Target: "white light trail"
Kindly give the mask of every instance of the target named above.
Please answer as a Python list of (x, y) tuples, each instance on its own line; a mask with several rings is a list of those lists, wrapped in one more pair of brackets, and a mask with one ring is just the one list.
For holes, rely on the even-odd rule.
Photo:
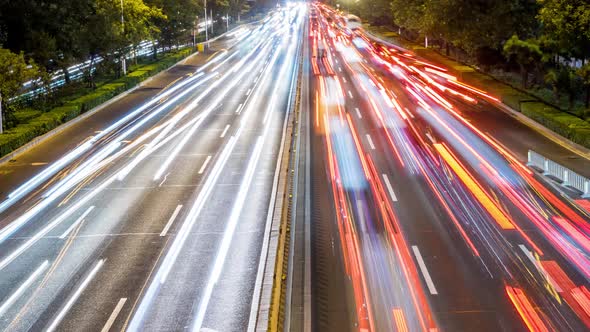
[(0, 317), (10, 308), (27, 289), (45, 270), (48, 267), (49, 263), (46, 259), (21, 285), (0, 307)]
[(94, 267), (89, 274), (78, 288), (65, 304), (65, 305), (59, 313), (54, 319), (49, 327), (47, 328), (46, 332), (52, 332), (56, 330), (59, 324), (63, 319), (67, 313), (80, 296), (85, 289), (95, 276), (103, 265), (105, 260), (101, 260), (96, 263)]

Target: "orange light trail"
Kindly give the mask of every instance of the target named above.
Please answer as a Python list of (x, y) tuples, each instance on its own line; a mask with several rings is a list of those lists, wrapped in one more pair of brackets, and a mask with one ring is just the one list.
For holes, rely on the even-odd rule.
[(441, 156), (458, 176), (468, 189), (488, 212), (501, 228), (507, 230), (515, 228), (513, 224), (500, 209), (496, 205), (489, 196), (464, 168), (455, 157), (453, 157), (449, 150), (441, 143), (435, 143), (434, 146)]
[(395, 308), (393, 310), (392, 309), (393, 317), (397, 331), (398, 332), (409, 332), (409, 331), (403, 311), (399, 308)]
[(508, 286), (506, 286), (506, 292), (509, 298), (518, 312), (526, 326), (532, 332), (548, 332), (550, 331), (545, 325), (535, 310), (526, 296), (521, 289)]

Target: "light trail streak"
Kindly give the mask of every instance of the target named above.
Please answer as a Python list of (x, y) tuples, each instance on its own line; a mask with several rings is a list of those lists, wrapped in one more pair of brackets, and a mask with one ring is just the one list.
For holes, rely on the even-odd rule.
[(534, 332), (549, 332), (550, 330), (544, 323), (537, 313), (527, 297), (522, 291), (521, 289), (506, 286), (506, 293), (516, 309), (529, 330), (529, 331)]
[(46, 332), (52, 332), (56, 330), (63, 319), (68, 312), (98, 272), (104, 264), (104, 260), (101, 259), (95, 264), (93, 268), (87, 276), (76, 290), (70, 297), (56, 317), (54, 318), (52, 322), (47, 328)]
[(8, 297), (0, 307), (0, 317), (12, 306), (27, 289), (42, 273), (46, 270), (50, 263), (46, 260), (24, 281), (10, 297)]
[[(240, 126), (234, 135), (230, 137), (223, 149), (217, 161), (212, 168), (201, 189), (197, 197), (193, 203), (177, 235), (159, 267), (154, 278), (143, 295), (137, 309), (134, 313), (128, 328), (129, 331), (138, 331), (142, 329), (143, 321), (146, 315), (161, 287), (165, 282), (177, 258), (189, 235), (189, 233), (205, 205), (212, 191), (236, 144), (244, 130), (246, 121), (252, 113), (252, 103), (244, 103), (247, 107), (242, 119)], [(273, 56), (271, 61), (265, 64), (265, 78), (276, 62), (280, 53), (276, 51)], [(251, 72), (251, 69), (243, 69), (234, 79), (232, 85), (237, 83), (242, 77)], [(262, 53), (259, 52), (255, 61), (251, 61), (249, 67), (254, 67), (262, 57)], [(255, 96), (256, 99), (260, 95), (258, 89), (255, 94), (248, 97)], [(194, 320), (194, 323), (198, 323), (199, 319)]]
[(434, 146), (440, 155), (457, 175), (469, 190), (494, 219), (502, 229), (513, 229), (515, 228), (513, 224), (508, 218), (503, 211), (500, 210), (490, 197), (465, 169), (453, 155), (448, 150), (444, 145), (435, 142)]

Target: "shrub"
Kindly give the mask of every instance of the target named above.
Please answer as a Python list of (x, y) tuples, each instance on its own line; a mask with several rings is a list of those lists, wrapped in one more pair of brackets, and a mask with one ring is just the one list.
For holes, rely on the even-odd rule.
[(586, 147), (590, 148), (590, 123), (587, 122), (575, 116), (557, 110), (540, 102), (538, 103), (527, 103), (522, 105), (522, 113), (564, 137), (571, 140), (576, 143)]
[(44, 134), (62, 124), (73, 119), (83, 113), (109, 100), (118, 94), (137, 85), (142, 81), (159, 72), (166, 69), (191, 53), (190, 49), (176, 51), (165, 56), (155, 63), (139, 66), (135, 71), (110, 83), (105, 84), (94, 90), (80, 96), (75, 94), (68, 99), (63, 106), (54, 108), (47, 112), (30, 109), (14, 113), (20, 124), (1, 135), (0, 136), (0, 156), (3, 156), (15, 150), (39, 136)]

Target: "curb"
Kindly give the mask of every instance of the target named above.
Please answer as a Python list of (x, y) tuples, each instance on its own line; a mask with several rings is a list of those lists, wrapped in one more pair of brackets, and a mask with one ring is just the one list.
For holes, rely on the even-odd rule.
[(287, 296), (287, 283), (289, 268), (290, 254), (292, 250), (291, 236), (292, 230), (292, 220), (294, 205), (294, 176), (297, 159), (296, 145), (299, 134), (297, 130), (300, 119), (300, 103), (301, 91), (300, 76), (302, 72), (300, 68), (297, 77), (298, 85), (297, 83), (293, 116), (289, 125), (290, 142), (289, 146), (287, 163), (285, 165), (285, 184), (280, 215), (279, 236), (274, 268), (270, 306), (268, 312), (267, 324), (266, 328), (257, 327), (257, 331), (267, 330), (273, 332), (283, 331), (285, 328), (284, 324), (285, 316), (285, 303)]
[(253, 332), (272, 331), (284, 331), (285, 309), (285, 302), (287, 295), (287, 284), (291, 243), (293, 201), (294, 167), (297, 162), (297, 154), (296, 145), (298, 137), (297, 127), (300, 123), (301, 85), (302, 66), (303, 54), (299, 53), (297, 62), (299, 67), (295, 78), (297, 83), (287, 121), (283, 154), (280, 158), (281, 168), (278, 180), (278, 186), (272, 214), (272, 223), (269, 236), (268, 250), (264, 266), (264, 274), (257, 308), (253, 309), (257, 311), (255, 321), (248, 331)]
[(583, 158), (590, 160), (590, 149), (589, 149), (569, 140), (539, 123), (507, 105), (503, 103), (492, 103), (506, 113), (517, 119), (520, 122), (539, 133), (550, 140), (566, 149), (567, 149)]

